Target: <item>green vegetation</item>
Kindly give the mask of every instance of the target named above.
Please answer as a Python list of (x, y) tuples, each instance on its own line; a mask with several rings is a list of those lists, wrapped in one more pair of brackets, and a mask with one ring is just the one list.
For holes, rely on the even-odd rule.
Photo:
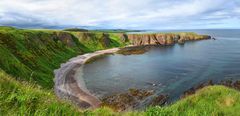
[(76, 32), (90, 32), (97, 33), (95, 32), (106, 33), (119, 33), (134, 32), (141, 32), (141, 30), (134, 30), (120, 29), (98, 29), (92, 30), (77, 28), (65, 28), (67, 29), (63, 29), (63, 31)]
[(53, 93), (52, 91), (44, 90), (40, 89), (40, 87), (36, 85), (26, 82), (21, 82), (17, 81), (12, 77), (11, 77), (5, 73), (1, 70), (0, 71), (0, 115), (50, 115), (54, 115), (58, 114), (65, 115), (71, 115), (75, 114), (76, 115), (82, 113), (77, 110), (77, 108), (69, 104), (70, 103), (60, 101)]
[(195, 94), (186, 98), (186, 99), (181, 100), (174, 104), (170, 106), (164, 107), (156, 107), (150, 108), (146, 111), (147, 115), (173, 115), (173, 116), (177, 115), (181, 115), (196, 116), (194, 115), (201, 116), (206, 116), (211, 115), (215, 116), (217, 115), (224, 116), (222, 115), (235, 116), (240, 115), (240, 110), (239, 112), (240, 106), (240, 95), (239, 91), (222, 86), (210, 86), (204, 88), (200, 90)]
[(88, 110), (84, 111), (78, 110), (75, 106), (71, 105), (67, 102), (64, 102), (60, 100), (54, 95), (52, 91), (42, 89), (37, 85), (26, 82), (20, 82), (11, 77), (1, 70), (0, 71), (0, 115), (41, 115), (45, 116), (52, 115), (71, 115), (102, 116), (122, 115), (131, 116), (154, 116), (158, 115), (163, 116), (190, 115), (188, 116), (221, 115), (228, 115), (233, 116), (240, 115), (239, 108), (240, 110), (240, 94), (238, 91), (222, 86), (212, 86), (206, 87), (200, 90), (195, 94), (184, 99), (179, 101), (172, 105), (164, 107), (154, 107), (148, 108), (144, 111), (134, 111), (121, 113), (115, 112), (108, 108), (100, 108), (94, 111)]
[(150, 116), (161, 115), (186, 115), (193, 116), (197, 115), (201, 116), (206, 115), (234, 115), (232, 116), (240, 115), (240, 95), (239, 91), (222, 86), (212, 86), (206, 87), (200, 90), (195, 94), (179, 101), (171, 105), (163, 107), (150, 107), (143, 111), (115, 112), (108, 108), (100, 108), (96, 110), (80, 110), (66, 101), (59, 100), (54, 94), (52, 90), (53, 86), (53, 70), (59, 67), (60, 64), (77, 55), (98, 50), (116, 47), (122, 47), (129, 43), (122, 42), (118, 34), (112, 33), (108, 34), (100, 32), (71, 32), (52, 30), (32, 30), (18, 29), (10, 27), (0, 27), (0, 115), (48, 115), (80, 115), (99, 116), (106, 115), (110, 116), (115, 115), (126, 115), (133, 116), (146, 115)]
[(88, 30), (86, 29), (74, 28), (67, 28), (69, 29), (65, 29), (62, 31), (66, 31), (79, 32), (88, 32)]
[(112, 33), (121, 33), (134, 32), (141, 32), (141, 30), (134, 30), (120, 29), (100, 29), (96, 30), (90, 30), (94, 32), (99, 32)]
[(59, 68), (60, 64), (77, 55), (102, 49), (117, 47), (123, 46), (124, 44), (120, 42), (114, 36), (111, 40), (112, 35), (105, 35), (102, 33), (85, 33), (73, 32), (71, 33), (59, 31), (37, 30), (29, 30), (17, 29), (10, 27), (0, 27), (0, 68), (7, 73), (12, 75), (18, 79), (23, 80), (35, 82), (39, 85), (44, 88), (51, 89), (53, 86), (53, 70)]

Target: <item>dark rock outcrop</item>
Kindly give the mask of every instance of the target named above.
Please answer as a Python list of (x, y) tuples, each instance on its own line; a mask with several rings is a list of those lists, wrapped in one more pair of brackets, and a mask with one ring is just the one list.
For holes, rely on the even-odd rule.
[(107, 34), (103, 33), (102, 35), (101, 42), (104, 47), (109, 47), (110, 45), (110, 41), (109, 34)]
[(240, 91), (240, 80), (232, 81), (234, 80), (226, 80), (216, 83), (215, 83), (211, 80), (207, 81), (209, 82), (203, 83), (202, 83), (196, 86), (197, 87), (192, 87), (184, 92), (182, 96), (180, 97), (183, 98), (184, 98), (190, 95), (192, 95), (196, 93), (196, 91), (201, 89), (207, 86), (216, 85), (223, 85), (230, 88), (233, 88)]
[(128, 55), (133, 55), (144, 54), (146, 52), (150, 49), (148, 46), (131, 46), (133, 47), (129, 47), (121, 48), (118, 52), (117, 50), (117, 54)]
[(129, 89), (129, 91), (125, 93), (122, 93), (115, 95), (104, 97), (102, 100), (102, 106), (104, 106), (111, 107), (113, 110), (118, 111), (123, 111), (128, 109), (132, 109), (137, 106), (138, 106), (141, 101), (145, 100), (145, 99), (153, 94), (153, 91), (150, 91), (138, 89)]
[(117, 35), (120, 37), (122, 43), (123, 42), (124, 43), (129, 41), (128, 36), (127, 34), (122, 33)]
[(233, 88), (237, 90), (240, 90), (240, 80), (235, 81), (231, 80), (226, 80), (228, 81), (221, 81), (221, 83), (220, 84), (228, 87)]
[(152, 101), (151, 102), (151, 106), (155, 106), (160, 105), (160, 106), (165, 104), (166, 103), (168, 99), (168, 95), (161, 95), (154, 97)]
[(207, 81), (209, 82), (203, 83), (202, 83), (196, 86), (197, 87), (192, 87), (189, 89), (183, 92), (183, 96), (182, 94), (181, 98), (184, 98), (190, 95), (192, 95), (196, 93), (196, 91), (201, 89), (207, 86), (215, 85), (214, 84), (212, 80)]
[(66, 32), (54, 32), (52, 37), (54, 37), (52, 38), (56, 40), (57, 39), (61, 41), (63, 43), (68, 46), (76, 46), (74, 40), (73, 42), (73, 38), (71, 34)]

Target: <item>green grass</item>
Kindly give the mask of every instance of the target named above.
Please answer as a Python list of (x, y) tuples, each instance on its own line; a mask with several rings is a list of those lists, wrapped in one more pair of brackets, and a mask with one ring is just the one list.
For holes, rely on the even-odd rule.
[(53, 86), (53, 70), (59, 68), (60, 64), (75, 56), (88, 52), (92, 52), (98, 50), (110, 48), (124, 46), (117, 38), (111, 39), (112, 37), (110, 34), (109, 39), (109, 44), (105, 44), (104, 38), (102, 33), (88, 33), (84, 35), (84, 33), (76, 32), (71, 32), (40, 30), (31, 30), (17, 29), (10, 27), (0, 27), (0, 68), (7, 73), (12, 75), (18, 79), (23, 80), (31, 81), (35, 82), (42, 87), (50, 90)]
[(54, 95), (52, 91), (44, 90), (43, 90), (38, 86), (34, 84), (30, 84), (29, 82), (21, 82), (17, 81), (12, 77), (11, 77), (1, 70), (0, 71), (0, 115), (46, 115), (44, 116), (51, 115), (79, 115), (81, 114), (76, 107), (73, 106), (66, 102), (61, 101)]
[(60, 64), (77, 55), (98, 50), (116, 47), (121, 47), (126, 45), (129, 43), (123, 43), (117, 34), (114, 33), (108, 34), (107, 41), (105, 36), (100, 32), (88, 32), (84, 33), (80, 32), (67, 32), (56, 30), (33, 30), (17, 29), (10, 27), (0, 27), (0, 116), (4, 115), (41, 115), (45, 116), (56, 115), (63, 115), (70, 116), (75, 115), (100, 116), (104, 115), (108, 116), (117, 115), (122, 115), (137, 116), (142, 115), (153, 116), (158, 115), (163, 116), (168, 115), (172, 116), (181, 115), (191, 116), (218, 115), (228, 115), (233, 116), (240, 115), (240, 95), (239, 91), (222, 86), (214, 86), (206, 87), (200, 90), (195, 94), (179, 101), (171, 105), (163, 107), (150, 107), (143, 111), (114, 112), (108, 108), (101, 108), (94, 110), (80, 110), (66, 101), (59, 100), (54, 94), (52, 90), (53, 86), (53, 70), (59, 67)]
[(240, 95), (239, 91), (222, 86), (212, 86), (206, 87), (200, 90), (195, 94), (177, 102), (169, 106), (163, 107), (152, 107), (148, 108), (144, 111), (136, 111), (118, 112), (114, 112), (108, 108), (101, 108), (94, 110), (78, 110), (76, 107), (65, 101), (62, 101), (57, 98), (52, 91), (48, 90), (41, 89), (38, 85), (27, 82), (21, 82), (17, 81), (12, 77), (8, 75), (0, 69), (0, 115), (27, 115), (25, 116), (32, 115), (44, 116), (59, 115), (67, 115), (65, 116), (74, 115), (97, 116), (118, 116), (122, 115), (127, 116), (185, 116), (207, 116), (211, 115), (213, 116), (220, 115), (224, 115), (233, 116), (240, 115)]
[(111, 110), (112, 109), (106, 108), (100, 108), (96, 110), (92, 111), (93, 110), (79, 110), (79, 109), (68, 102), (58, 99), (51, 90), (40, 89), (42, 88), (36, 84), (32, 84), (28, 82), (24, 81), (19, 82), (11, 76), (10, 76), (0, 69), (0, 116), (34, 116), (32, 115), (41, 116), (77, 116), (82, 115), (91, 116), (116, 115), (120, 115), (120, 113), (116, 113)]
[(195, 94), (186, 98), (186, 99), (181, 100), (174, 104), (166, 107), (155, 107), (147, 109), (146, 114), (147, 115), (152, 115), (150, 116), (159, 115), (165, 116), (167, 115), (178, 116), (182, 115), (187, 116), (208, 116), (210, 115), (215, 116), (219, 115), (221, 116), (225, 115), (230, 116), (235, 116), (240, 115), (240, 95), (239, 91), (222, 86), (210, 86), (204, 88), (200, 90)]

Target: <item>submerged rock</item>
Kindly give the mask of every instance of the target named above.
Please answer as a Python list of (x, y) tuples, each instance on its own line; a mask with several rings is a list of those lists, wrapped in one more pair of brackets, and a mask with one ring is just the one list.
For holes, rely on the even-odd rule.
[(108, 96), (102, 99), (102, 106), (106, 106), (111, 108), (115, 110), (116, 111), (123, 111), (129, 109), (133, 109), (135, 107), (142, 101), (148, 97), (152, 95), (153, 95), (153, 91), (150, 91), (138, 89), (129, 89), (129, 91), (125, 93), (115, 94), (117, 95)]
[(168, 95), (160, 95), (158, 96), (153, 98), (153, 99), (150, 104), (153, 106), (160, 105), (160, 106), (165, 104), (166, 103), (168, 99)]
[(182, 94), (181, 98), (184, 98), (190, 95), (196, 94), (195, 93), (196, 91), (201, 89), (207, 86), (215, 85), (214, 84), (212, 80), (207, 81), (209, 82), (203, 83), (202, 83), (196, 86), (197, 87), (192, 87), (189, 89), (183, 92), (183, 96)]
[(143, 54), (149, 50), (150, 49), (146, 46), (138, 46), (134, 47), (129, 47), (123, 48), (118, 51), (117, 50), (117, 54), (128, 55), (132, 55)]

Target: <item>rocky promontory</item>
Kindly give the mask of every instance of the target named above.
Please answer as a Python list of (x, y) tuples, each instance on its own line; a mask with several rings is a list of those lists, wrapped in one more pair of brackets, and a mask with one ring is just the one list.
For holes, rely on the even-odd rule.
[(183, 44), (186, 41), (202, 40), (207, 39), (211, 39), (211, 36), (207, 35), (199, 35), (195, 33), (187, 33), (184, 32), (180, 33), (164, 33), (146, 34), (122, 34), (120, 35), (121, 39), (125, 42), (129, 41), (130, 43), (131, 44), (136, 46), (143, 45), (171, 45), (177, 43)]

